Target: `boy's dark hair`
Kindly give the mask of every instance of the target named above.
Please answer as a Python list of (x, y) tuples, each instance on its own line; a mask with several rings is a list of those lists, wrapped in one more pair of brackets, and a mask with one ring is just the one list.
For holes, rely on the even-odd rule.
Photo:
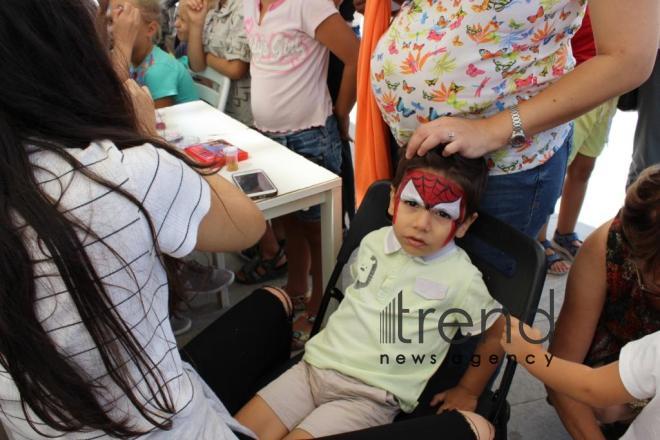
[(465, 193), (466, 216), (477, 211), (481, 197), (486, 185), (488, 173), (486, 162), (483, 158), (473, 159), (465, 158), (458, 153), (447, 157), (442, 156), (443, 146), (438, 146), (423, 156), (415, 156), (410, 159), (405, 159), (405, 148), (401, 148), (399, 152), (399, 160), (392, 183), (393, 187), (397, 188), (406, 172), (411, 169), (426, 168), (441, 172), (447, 177), (459, 184)]

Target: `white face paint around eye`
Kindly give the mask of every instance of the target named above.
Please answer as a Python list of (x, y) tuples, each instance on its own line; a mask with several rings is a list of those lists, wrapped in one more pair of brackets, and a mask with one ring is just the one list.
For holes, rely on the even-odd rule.
[(462, 198), (460, 198), (452, 202), (446, 203), (440, 203), (432, 207), (431, 206), (431, 211), (436, 212), (441, 211), (447, 213), (452, 220), (456, 221), (460, 218), (461, 202)]
[(409, 180), (402, 191), (400, 196), (400, 200), (405, 201), (411, 201), (416, 202), (419, 206), (424, 206), (426, 205), (423, 200), (421, 196), (418, 192), (412, 180)]
[[(451, 219), (455, 221), (460, 218), (461, 206), (462, 197), (452, 202), (440, 203), (430, 208), (431, 211), (436, 212), (441, 211), (447, 213)], [(422, 198), (415, 186), (412, 180), (409, 180), (401, 193), (400, 198), (401, 201), (412, 201), (423, 207), (427, 207), (427, 203)]]

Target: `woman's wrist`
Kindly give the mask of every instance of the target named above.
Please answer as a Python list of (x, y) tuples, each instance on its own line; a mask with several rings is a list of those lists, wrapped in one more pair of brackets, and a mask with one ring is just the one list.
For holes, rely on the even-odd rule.
[(488, 151), (492, 152), (504, 147), (509, 147), (512, 133), (512, 124), (509, 110), (507, 109), (483, 120), (487, 125), (486, 130), (491, 133), (492, 142), (487, 147)]

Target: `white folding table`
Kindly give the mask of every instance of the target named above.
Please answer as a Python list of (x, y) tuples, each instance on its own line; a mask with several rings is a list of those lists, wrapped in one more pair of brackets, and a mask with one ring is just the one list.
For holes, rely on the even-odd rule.
[[(184, 135), (184, 140), (197, 139), (201, 141), (222, 138), (248, 152), (250, 158), (239, 162), (239, 172), (255, 169), (263, 169), (278, 189), (277, 196), (256, 201), (267, 220), (319, 204), (321, 205), (322, 254), (323, 282), (324, 287), (329, 280), (341, 242), (341, 178), (230, 117), (202, 101), (194, 101), (157, 110), (168, 131), (175, 131)], [(231, 181), (231, 173), (222, 168), (219, 174)]]

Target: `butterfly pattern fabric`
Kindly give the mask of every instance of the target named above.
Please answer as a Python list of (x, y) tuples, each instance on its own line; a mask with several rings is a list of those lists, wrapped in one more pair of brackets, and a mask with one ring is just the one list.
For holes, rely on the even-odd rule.
[[(584, 0), (409, 0), (403, 3), (400, 11), (378, 43), (371, 60), (371, 82), (375, 97), (384, 119), (390, 127), (399, 145), (405, 145), (417, 126), (443, 116), (458, 116), (470, 118), (488, 117), (538, 93), (573, 68), (575, 63), (570, 49), (570, 39), (580, 26), (586, 4)], [(550, 159), (564, 142), (570, 130), (570, 124), (564, 124), (531, 137), (525, 145), (519, 148), (508, 147), (498, 150), (486, 157), (491, 175), (504, 174), (535, 168)]]

